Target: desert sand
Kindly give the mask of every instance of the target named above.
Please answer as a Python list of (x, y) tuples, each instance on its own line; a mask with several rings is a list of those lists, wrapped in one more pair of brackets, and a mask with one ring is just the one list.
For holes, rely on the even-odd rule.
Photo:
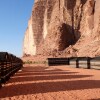
[(69, 66), (55, 66), (49, 67), (38, 65), (26, 65), (18, 72), (13, 76), (11, 78), (7, 83), (3, 85), (3, 86), (0, 90), (0, 100), (100, 100), (100, 70), (96, 70), (92, 69), (91, 70), (87, 69), (80, 69), (72, 68)]

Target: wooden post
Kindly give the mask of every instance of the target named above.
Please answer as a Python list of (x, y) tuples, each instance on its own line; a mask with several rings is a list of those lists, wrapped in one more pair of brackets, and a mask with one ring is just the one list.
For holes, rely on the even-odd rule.
[(87, 60), (87, 68), (90, 69), (91, 67), (90, 61), (90, 57), (88, 57)]
[(79, 68), (79, 59), (77, 57), (76, 62), (76, 68)]

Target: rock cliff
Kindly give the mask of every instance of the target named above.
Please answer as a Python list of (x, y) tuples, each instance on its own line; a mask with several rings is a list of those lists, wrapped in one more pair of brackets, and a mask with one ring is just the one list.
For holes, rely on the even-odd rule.
[(44, 55), (49, 56), (51, 55), (56, 57), (57, 56), (96, 56), (100, 55), (99, 45), (100, 37), (100, 10), (99, 3), (100, 5), (100, 0), (35, 0), (32, 12), (31, 19), (29, 20), (28, 27), (25, 34), (23, 51), (24, 53), (24, 55)]
[(27, 29), (26, 30), (24, 38), (23, 49), (23, 55), (26, 56), (35, 55), (36, 53), (36, 45), (34, 41), (33, 32), (32, 25), (33, 21), (32, 23), (32, 16), (29, 20)]

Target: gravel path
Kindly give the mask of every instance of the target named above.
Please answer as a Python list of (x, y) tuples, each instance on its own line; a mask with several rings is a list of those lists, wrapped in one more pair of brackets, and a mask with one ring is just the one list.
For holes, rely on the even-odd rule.
[(32, 66), (26, 65), (28, 66), (23, 67), (23, 69), (14, 75), (0, 90), (0, 100), (100, 100), (100, 70), (96, 70), (82, 69), (71, 68), (68, 66), (54, 66), (50, 67), (40, 66), (35, 66), (37, 65)]

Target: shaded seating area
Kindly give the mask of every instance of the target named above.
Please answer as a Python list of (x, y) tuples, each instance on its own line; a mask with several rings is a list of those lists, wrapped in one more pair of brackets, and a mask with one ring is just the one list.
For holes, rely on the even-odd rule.
[(100, 57), (96, 57), (94, 58), (93, 58), (90, 60), (90, 64), (91, 68), (98, 69), (100, 69)]
[(46, 59), (48, 60), (48, 65), (50, 66), (63, 65), (70, 65), (71, 67), (78, 68), (92, 69), (100, 69), (100, 57), (92, 57), (94, 58), (88, 57), (70, 57), (66, 58), (50, 58)]
[(48, 65), (50, 66), (63, 65), (68, 65), (69, 63), (69, 58), (50, 58), (46, 59), (48, 60)]
[(72, 67), (81, 68), (86, 68), (90, 69), (91, 68), (90, 64), (90, 60), (93, 58), (87, 57), (71, 57), (70, 60), (70, 64)]
[(7, 82), (5, 81), (9, 80), (9, 79), (13, 74), (14, 76), (14, 73), (18, 71), (23, 65), (23, 61), (19, 58), (15, 56), (12, 54), (10, 54), (6, 52), (0, 52), (0, 87), (1, 85), (1, 84)]

